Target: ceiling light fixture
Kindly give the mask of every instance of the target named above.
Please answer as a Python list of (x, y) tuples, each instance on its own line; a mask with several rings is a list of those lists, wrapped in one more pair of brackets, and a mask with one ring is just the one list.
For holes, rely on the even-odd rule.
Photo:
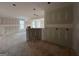
[(38, 16), (37, 14), (33, 14), (33, 15)]
[(17, 5), (13, 3), (12, 6), (16, 7), (15, 6)]
[(34, 15), (35, 16), (40, 16), (35, 13), (36, 11), (36, 8), (33, 8), (34, 12), (33, 16)]
[(34, 7), (33, 10), (36, 10)]
[(48, 4), (51, 4), (51, 2), (48, 2)]

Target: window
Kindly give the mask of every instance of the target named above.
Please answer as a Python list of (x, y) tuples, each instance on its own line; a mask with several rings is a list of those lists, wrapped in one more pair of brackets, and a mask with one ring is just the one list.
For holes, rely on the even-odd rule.
[(42, 18), (40, 19), (36, 19), (32, 21), (32, 28), (44, 28), (44, 19)]
[(20, 20), (20, 28), (21, 30), (24, 29), (24, 20)]

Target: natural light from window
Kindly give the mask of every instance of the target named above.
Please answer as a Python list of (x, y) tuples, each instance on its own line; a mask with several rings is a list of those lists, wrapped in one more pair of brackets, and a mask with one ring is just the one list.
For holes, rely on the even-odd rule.
[(24, 20), (20, 20), (20, 29), (23, 30), (24, 28)]
[(32, 28), (44, 28), (44, 18), (39, 18), (41, 19), (34, 19), (32, 22)]

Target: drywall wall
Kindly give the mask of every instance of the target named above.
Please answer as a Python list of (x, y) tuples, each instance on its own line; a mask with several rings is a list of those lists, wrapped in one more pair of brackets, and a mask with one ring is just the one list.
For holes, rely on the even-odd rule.
[(65, 6), (53, 9), (49, 10), (51, 9), (45, 11), (45, 29), (42, 31), (44, 31), (43, 34), (44, 38), (43, 36), (43, 40), (47, 40), (47, 41), (55, 43), (66, 47), (72, 48), (72, 29), (73, 15), (73, 8), (72, 4), (66, 6), (65, 4)]
[(0, 20), (0, 37), (2, 37), (10, 34), (15, 33), (19, 31), (19, 20), (17, 18), (7, 17), (3, 16), (3, 18), (1, 15)]
[(79, 54), (79, 3), (74, 3), (74, 6), (73, 10), (74, 14), (74, 17), (73, 26), (74, 24), (73, 29), (73, 48), (76, 52), (78, 56)]

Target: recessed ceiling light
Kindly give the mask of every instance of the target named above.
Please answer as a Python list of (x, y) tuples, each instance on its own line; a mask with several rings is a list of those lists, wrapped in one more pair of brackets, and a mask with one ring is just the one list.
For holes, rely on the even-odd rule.
[(34, 7), (33, 10), (36, 10)]
[(37, 14), (33, 14), (35, 16), (39, 16)]
[(12, 4), (12, 6), (16, 6), (16, 4)]
[(48, 4), (51, 4), (51, 2), (48, 2)]

